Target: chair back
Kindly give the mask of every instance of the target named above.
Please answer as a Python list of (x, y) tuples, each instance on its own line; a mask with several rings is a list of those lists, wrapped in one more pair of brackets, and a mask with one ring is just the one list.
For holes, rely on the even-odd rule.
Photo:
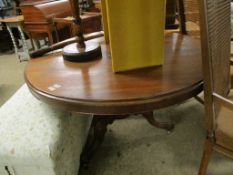
[(231, 12), (230, 8), (230, 4), (231, 0), (199, 0), (200, 10), (200, 24), (201, 32), (202, 54), (204, 79), (204, 81), (205, 109), (206, 107), (206, 127), (209, 132), (213, 132), (215, 124), (215, 116), (218, 111), (219, 107), (214, 104), (213, 97), (213, 93), (217, 93), (221, 96), (225, 97), (228, 95), (230, 88), (230, 66), (229, 62), (230, 56), (230, 37), (231, 33), (230, 18)]

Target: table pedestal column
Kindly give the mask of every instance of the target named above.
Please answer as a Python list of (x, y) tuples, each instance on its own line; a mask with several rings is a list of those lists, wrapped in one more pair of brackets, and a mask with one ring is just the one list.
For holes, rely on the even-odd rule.
[[(81, 156), (81, 162), (82, 166), (86, 166), (89, 164), (88, 163), (102, 143), (104, 139), (105, 134), (107, 130), (107, 126), (110, 124), (111, 124), (116, 120), (128, 118), (131, 115), (94, 115), (86, 145), (83, 152)], [(141, 114), (148, 122), (150, 124), (158, 128), (164, 129), (169, 131), (173, 130), (174, 126), (174, 124), (167, 122), (160, 122), (155, 119), (153, 115), (153, 111), (149, 112), (146, 112)]]

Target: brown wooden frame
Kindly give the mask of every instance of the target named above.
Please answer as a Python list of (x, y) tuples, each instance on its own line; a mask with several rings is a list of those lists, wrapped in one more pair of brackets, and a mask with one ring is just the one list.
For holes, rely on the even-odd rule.
[(211, 154), (213, 151), (217, 151), (226, 155), (233, 158), (233, 148), (229, 150), (221, 144), (221, 137), (225, 137), (224, 134), (217, 137), (216, 124), (216, 118), (219, 117), (219, 112), (222, 107), (225, 107), (231, 110), (233, 116), (233, 102), (226, 98), (230, 90), (230, 66), (229, 62), (230, 54), (230, 4), (231, 0), (199, 0), (200, 6), (200, 14), (202, 17), (200, 20), (201, 33), (203, 66), (204, 80), (205, 111), (205, 126), (207, 131), (207, 135), (205, 143), (204, 151), (201, 164), (199, 171), (199, 175), (205, 175), (206, 173)]

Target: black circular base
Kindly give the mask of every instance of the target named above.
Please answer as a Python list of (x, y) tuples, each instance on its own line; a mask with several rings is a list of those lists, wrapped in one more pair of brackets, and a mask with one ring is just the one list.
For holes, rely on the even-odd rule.
[(93, 60), (99, 58), (99, 57), (101, 54), (101, 47), (99, 43), (95, 42), (85, 42), (86, 47), (84, 48), (79, 48), (77, 43), (70, 44), (64, 47), (63, 50), (63, 58), (66, 60), (74, 62), (83, 62)]

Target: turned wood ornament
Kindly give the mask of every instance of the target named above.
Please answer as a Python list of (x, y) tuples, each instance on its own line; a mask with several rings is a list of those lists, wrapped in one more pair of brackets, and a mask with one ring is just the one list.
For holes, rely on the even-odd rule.
[(84, 39), (83, 32), (83, 28), (81, 19), (80, 15), (79, 2), (78, 0), (69, 0), (70, 2), (72, 14), (74, 18), (74, 24), (78, 27), (77, 34), (76, 34), (79, 39), (76, 43), (73, 43), (68, 45), (63, 48), (63, 58), (70, 61), (82, 62), (87, 61), (98, 58), (99, 55), (101, 55), (101, 48), (99, 44), (99, 43), (91, 41), (85, 42)]

